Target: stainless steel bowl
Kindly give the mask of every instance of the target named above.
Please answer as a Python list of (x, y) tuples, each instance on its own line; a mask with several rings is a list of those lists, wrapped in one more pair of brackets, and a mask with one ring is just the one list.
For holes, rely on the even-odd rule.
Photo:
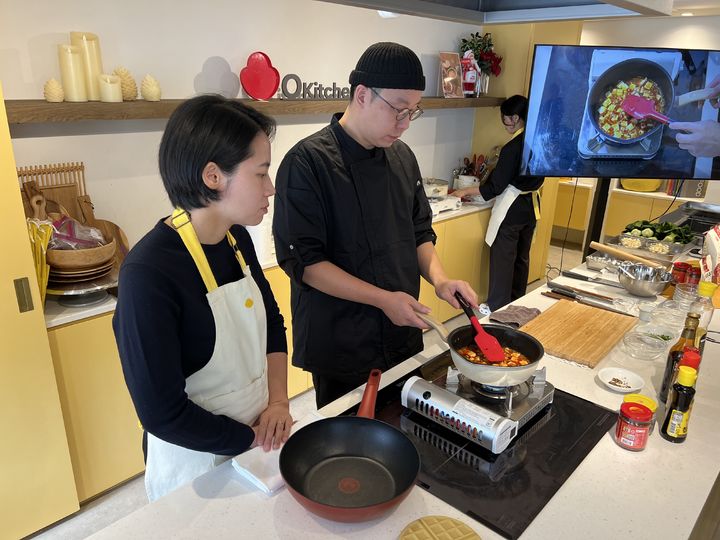
[(663, 269), (649, 267), (642, 264), (637, 264), (627, 263), (620, 266), (618, 274), (620, 284), (629, 292), (634, 295), (642, 297), (651, 297), (661, 293), (672, 280), (672, 275)]

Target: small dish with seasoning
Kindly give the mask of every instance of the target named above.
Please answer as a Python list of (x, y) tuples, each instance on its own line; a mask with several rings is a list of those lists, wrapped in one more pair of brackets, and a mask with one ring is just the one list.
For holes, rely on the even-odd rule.
[(598, 373), (598, 377), (601, 382), (611, 390), (622, 393), (628, 393), (637, 392), (643, 388), (644, 384), (643, 378), (631, 371), (622, 368), (614, 367), (602, 368)]

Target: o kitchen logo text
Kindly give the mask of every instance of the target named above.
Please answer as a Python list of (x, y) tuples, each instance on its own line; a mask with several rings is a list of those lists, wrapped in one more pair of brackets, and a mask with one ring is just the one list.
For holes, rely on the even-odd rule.
[(267, 100), (275, 97), (279, 86), (281, 90), (280, 97), (289, 100), (296, 100), (311, 99), (315, 100), (338, 99), (348, 99), (350, 95), (350, 86), (340, 86), (334, 81), (331, 86), (316, 82), (305, 83), (297, 74), (291, 73), (284, 76), (281, 83), (279, 72), (273, 65), (268, 55), (262, 52), (258, 51), (253, 53), (248, 57), (247, 64), (240, 72), (240, 81), (245, 92), (252, 98), (258, 100)]
[(302, 81), (298, 75), (294, 74), (288, 74), (283, 77), (281, 85), (281, 93), (284, 98), (289, 100), (304, 99), (314, 99), (318, 100), (327, 99), (349, 99), (350, 93), (350, 86), (340, 87), (334, 81), (331, 86), (324, 86), (323, 84), (316, 82), (307, 83)]

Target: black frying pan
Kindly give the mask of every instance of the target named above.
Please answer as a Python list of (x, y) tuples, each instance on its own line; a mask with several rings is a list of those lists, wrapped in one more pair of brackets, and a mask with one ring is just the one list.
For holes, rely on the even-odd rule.
[(343, 416), (323, 419), (308, 425), (292, 435), (282, 448), (279, 459), (280, 471), (292, 496), (309, 511), (333, 521), (354, 522), (374, 519), (397, 505), (408, 495), (414, 484), (420, 469), (420, 458), (415, 446), (403, 432), (388, 424), (372, 418), (381, 374), (376, 368), (371, 372), (357, 416)]
[(674, 87), (670, 76), (664, 68), (652, 61), (636, 58), (620, 62), (610, 67), (598, 77), (588, 93), (586, 106), (593, 126), (603, 140), (617, 144), (624, 145), (637, 143), (659, 130), (663, 130), (663, 125), (659, 122), (640, 137), (629, 139), (620, 139), (607, 134), (600, 128), (598, 120), (598, 110), (605, 99), (606, 93), (617, 85), (619, 81), (628, 81), (636, 77), (646, 77), (656, 83), (660, 88), (665, 101), (665, 106), (661, 113), (667, 114), (674, 101)]

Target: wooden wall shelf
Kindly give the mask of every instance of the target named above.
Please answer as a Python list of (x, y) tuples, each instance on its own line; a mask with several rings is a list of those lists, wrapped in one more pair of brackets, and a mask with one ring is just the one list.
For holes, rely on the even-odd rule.
[[(91, 120), (135, 120), (167, 118), (184, 99), (167, 99), (156, 102), (138, 100), (129, 102), (113, 103), (94, 102), (74, 103), (69, 102), (51, 103), (41, 100), (5, 100), (9, 125), (40, 123), (72, 122)], [(246, 102), (261, 111), (272, 116), (287, 115), (330, 114), (344, 110), (347, 100), (279, 100), (275, 99), (265, 102), (242, 99)], [(491, 107), (499, 106), (504, 98), (500, 97), (488, 97), (453, 99), (448, 99), (437, 97), (424, 97), (421, 104), (423, 109), (445, 109)]]

